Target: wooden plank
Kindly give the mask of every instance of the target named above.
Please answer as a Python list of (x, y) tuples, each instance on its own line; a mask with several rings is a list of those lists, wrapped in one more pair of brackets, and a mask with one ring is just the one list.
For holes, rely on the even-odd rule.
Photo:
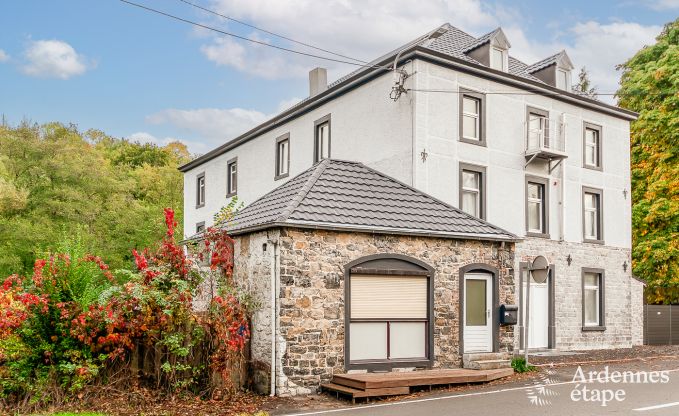
[(324, 390), (333, 391), (348, 395), (354, 398), (377, 397), (395, 395), (401, 395), (410, 393), (409, 387), (382, 388), (380, 389), (367, 389), (365, 390), (355, 389), (334, 383), (328, 383), (321, 386)]
[(407, 372), (375, 373), (371, 373), (336, 375), (333, 378), (333, 382), (339, 384), (358, 389), (376, 389), (433, 385), (448, 384), (459, 384), (481, 382), (485, 382), (508, 376), (514, 373), (512, 368), (505, 368), (503, 369), (484, 370), (454, 369), (430, 370)]

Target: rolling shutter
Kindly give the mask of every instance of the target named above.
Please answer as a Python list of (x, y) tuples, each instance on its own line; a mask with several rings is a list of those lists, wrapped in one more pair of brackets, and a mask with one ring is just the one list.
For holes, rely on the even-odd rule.
[(395, 276), (373, 275), (351, 275), (351, 319), (427, 319), (427, 276)]

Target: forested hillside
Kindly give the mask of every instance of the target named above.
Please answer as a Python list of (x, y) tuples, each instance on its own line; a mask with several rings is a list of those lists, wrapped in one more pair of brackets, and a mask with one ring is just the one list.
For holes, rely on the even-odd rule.
[(76, 240), (98, 254), (113, 268), (131, 267), (131, 248), (149, 246), (163, 235), (162, 214), (163, 208), (170, 207), (182, 218), (182, 177), (176, 166), (189, 160), (190, 156), (185, 146), (179, 142), (160, 147), (150, 144), (135, 143), (111, 137), (100, 131), (79, 132), (76, 126), (51, 123), (40, 126), (24, 123), (16, 127), (0, 125), (0, 275), (30, 272), (36, 258), (66, 242)]

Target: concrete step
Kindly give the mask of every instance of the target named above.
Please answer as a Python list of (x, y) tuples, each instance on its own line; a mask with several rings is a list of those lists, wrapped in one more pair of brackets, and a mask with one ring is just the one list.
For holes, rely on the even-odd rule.
[(485, 360), (471, 361), (467, 362), (466, 368), (480, 370), (491, 370), (496, 369), (511, 368), (511, 360), (503, 360)]

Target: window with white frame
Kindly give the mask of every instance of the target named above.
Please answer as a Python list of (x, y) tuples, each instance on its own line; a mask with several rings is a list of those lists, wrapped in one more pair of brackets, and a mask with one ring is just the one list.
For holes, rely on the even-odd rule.
[(544, 110), (529, 107), (527, 111), (527, 149), (529, 150), (540, 149), (544, 147), (549, 147), (549, 113)]
[(235, 195), (237, 192), (237, 159), (231, 159), (227, 164), (227, 197)]
[(480, 100), (473, 97), (465, 96), (463, 98), (463, 136), (465, 139), (480, 140)]
[(478, 218), (485, 218), (484, 205), (485, 191), (484, 186), (485, 182), (484, 178), (485, 168), (466, 164), (460, 164), (460, 208), (467, 213)]
[(583, 284), (582, 289), (583, 303), (583, 328), (592, 327), (600, 328), (604, 326), (604, 314), (603, 272), (595, 271), (592, 269), (583, 269)]
[(205, 175), (206, 174), (202, 173), (197, 176), (196, 187), (196, 207), (199, 208), (205, 206)]
[(289, 172), (290, 154), (290, 143), (289, 136), (287, 134), (277, 139), (276, 146), (276, 179), (288, 176)]
[(589, 188), (585, 188), (583, 192), (583, 215), (584, 219), (583, 223), (584, 231), (584, 240), (590, 242), (600, 242), (603, 240), (602, 235), (602, 215), (601, 208), (602, 204), (601, 199), (602, 195), (602, 191)]
[(556, 84), (557, 88), (564, 90), (569, 90), (570, 84), (570, 71), (563, 70), (561, 69), (557, 69), (556, 74)]
[(496, 47), (491, 47), (490, 64), (490, 68), (498, 70), (507, 72), (507, 51)]
[(329, 115), (315, 122), (315, 128), (314, 158), (314, 163), (315, 163), (325, 159), (330, 158), (331, 150), (331, 145), (330, 117)]
[(547, 199), (547, 180), (540, 178), (532, 178), (527, 180), (526, 187), (526, 230), (529, 235), (536, 235), (543, 236), (547, 234), (548, 230)]
[(601, 169), (601, 127), (588, 123), (584, 123), (584, 137), (583, 144), (584, 150), (583, 155), (584, 161), (583, 166), (592, 169)]

